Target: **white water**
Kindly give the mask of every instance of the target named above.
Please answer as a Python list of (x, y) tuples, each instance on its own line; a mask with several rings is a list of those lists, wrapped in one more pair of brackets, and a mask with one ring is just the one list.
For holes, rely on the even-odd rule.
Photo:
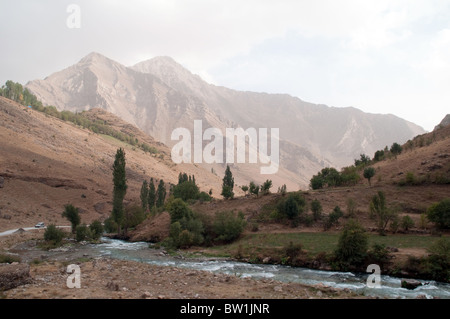
[(335, 288), (343, 289), (347, 288), (358, 293), (368, 296), (377, 296), (383, 298), (415, 298), (421, 295), (429, 299), (436, 297), (450, 299), (450, 284), (432, 281), (418, 280), (424, 284), (412, 291), (401, 287), (401, 278), (381, 275), (381, 288), (370, 288), (366, 286), (367, 277), (371, 274), (357, 274), (349, 272), (339, 272), (315, 270), (305, 268), (277, 265), (255, 264), (223, 260), (208, 260), (204, 261), (179, 259), (167, 256), (155, 256), (148, 247), (148, 243), (140, 242), (134, 243), (104, 238), (104, 243), (93, 246), (100, 254), (120, 259), (131, 260), (157, 265), (172, 266), (227, 274), (245, 278), (249, 277), (257, 279), (269, 279), (286, 282), (294, 282), (311, 285), (321, 284)]

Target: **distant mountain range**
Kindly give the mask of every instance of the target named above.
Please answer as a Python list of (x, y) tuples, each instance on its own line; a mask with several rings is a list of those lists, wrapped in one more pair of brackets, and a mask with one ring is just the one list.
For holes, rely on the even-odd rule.
[[(157, 57), (128, 67), (97, 53), (91, 53), (74, 65), (53, 74), (44, 79), (30, 82), (25, 86), (46, 105), (54, 105), (59, 110), (82, 111), (94, 108), (101, 108), (136, 126), (157, 140), (171, 147), (177, 142), (170, 139), (174, 128), (183, 127), (193, 131), (194, 120), (202, 120), (203, 128), (215, 127), (225, 132), (225, 128), (280, 128), (280, 169), (276, 175), (259, 175), (259, 165), (245, 164), (232, 164), (236, 184), (241, 185), (251, 180), (260, 182), (270, 178), (276, 187), (286, 183), (289, 190), (307, 187), (311, 176), (325, 166), (341, 167), (353, 164), (353, 160), (363, 153), (373, 156), (375, 151), (395, 142), (403, 143), (415, 136), (425, 132), (421, 127), (393, 115), (369, 114), (352, 107), (340, 108), (309, 103), (286, 94), (273, 94), (237, 91), (207, 83), (169, 57)], [(198, 164), (222, 176), (226, 164)]]

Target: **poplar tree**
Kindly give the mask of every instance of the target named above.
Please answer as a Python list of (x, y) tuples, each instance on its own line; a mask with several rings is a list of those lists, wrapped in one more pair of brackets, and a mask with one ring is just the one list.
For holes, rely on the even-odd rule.
[(233, 187), (234, 189), (234, 179), (231, 172), (229, 165), (228, 164), (225, 173), (225, 175), (223, 179), (222, 192), (221, 194), (225, 199), (232, 198), (234, 197)]
[(147, 212), (148, 204), (148, 197), (149, 193), (148, 184), (146, 180), (144, 180), (141, 187), (140, 197), (141, 201), (141, 207), (143, 208), (144, 212)]
[(114, 185), (113, 194), (113, 203), (112, 216), (113, 220), (117, 223), (118, 229), (118, 233), (122, 232), (121, 231), (121, 226), (123, 222), (124, 218), (124, 214), (123, 201), (126, 194), (127, 188), (125, 167), (126, 165), (125, 155), (125, 151), (121, 148), (119, 148), (116, 153), (114, 162), (113, 167), (113, 181)]
[(155, 207), (156, 201), (156, 191), (153, 179), (152, 177), (150, 180), (149, 186), (148, 197), (148, 206), (150, 211)]

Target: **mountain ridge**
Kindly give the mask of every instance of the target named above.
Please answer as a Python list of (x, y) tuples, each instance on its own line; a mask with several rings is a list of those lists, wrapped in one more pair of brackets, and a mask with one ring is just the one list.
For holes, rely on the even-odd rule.
[[(151, 136), (170, 147), (176, 144), (170, 138), (171, 132), (178, 127), (184, 127), (192, 131), (194, 120), (202, 119), (204, 128), (216, 127), (223, 131), (228, 127), (280, 128), (280, 140), (289, 142), (289, 152), (281, 148), (281, 158), (289, 157), (293, 153), (310, 153), (296, 162), (292, 160), (288, 161), (289, 167), (280, 162), (281, 170), (279, 176), (271, 176), (275, 185), (287, 184), (291, 187), (307, 187), (309, 177), (324, 166), (340, 167), (352, 164), (353, 158), (357, 158), (360, 153), (372, 154), (378, 149), (396, 142), (403, 143), (414, 136), (425, 132), (421, 127), (392, 115), (367, 114), (356, 108), (343, 108), (331, 107), (321, 104), (313, 104), (287, 94), (274, 94), (238, 91), (207, 83), (199, 76), (192, 73), (170, 57), (157, 57), (127, 67), (98, 53), (94, 52), (83, 58), (76, 64), (51, 75), (44, 80), (37, 80), (27, 83), (26, 87), (45, 104), (54, 105), (60, 110), (67, 109), (75, 112), (97, 107), (102, 108), (138, 127)], [(258, 183), (262, 181), (268, 176), (257, 176), (255, 168), (249, 167), (241, 170), (239, 165), (234, 166), (243, 177), (239, 182), (243, 183), (255, 178)], [(224, 169), (224, 165), (202, 165), (208, 169), (213, 168), (217, 171)]]

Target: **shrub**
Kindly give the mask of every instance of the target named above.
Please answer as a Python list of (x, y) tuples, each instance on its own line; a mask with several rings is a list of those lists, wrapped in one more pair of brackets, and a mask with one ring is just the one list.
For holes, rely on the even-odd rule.
[(280, 201), (277, 206), (278, 216), (285, 217), (291, 220), (297, 219), (306, 209), (306, 200), (301, 194), (297, 192), (298, 193), (291, 193), (287, 198)]
[(389, 263), (392, 256), (390, 254), (388, 250), (384, 244), (374, 244), (370, 250), (368, 251), (367, 262), (369, 264), (378, 264), (381, 268)]
[(340, 268), (344, 268), (346, 269), (351, 267), (358, 266), (362, 264), (367, 255), (368, 243), (368, 238), (363, 227), (359, 223), (354, 220), (349, 220), (347, 224), (344, 227), (344, 229), (339, 238), (338, 246), (335, 252), (335, 257), (337, 261)]
[(295, 260), (302, 252), (302, 245), (300, 244), (293, 244), (293, 242), (291, 240), (288, 245), (285, 247), (284, 248), (284, 256), (288, 258), (291, 262)]
[(394, 221), (398, 214), (395, 208), (388, 208), (385, 197), (384, 192), (380, 191), (377, 194), (373, 196), (369, 206), (370, 212), (370, 217), (376, 221), (380, 235), (385, 235), (385, 230), (390, 221)]
[(50, 224), (46, 229), (44, 235), (44, 240), (48, 242), (52, 242), (56, 244), (62, 243), (61, 242), (64, 237), (64, 231), (58, 228), (53, 224)]
[(102, 235), (104, 231), (104, 228), (102, 224), (99, 220), (95, 220), (90, 224), (89, 228), (91, 232), (92, 239), (94, 240), (98, 240)]
[(167, 209), (170, 215), (171, 219), (171, 223), (173, 223), (179, 221), (184, 218), (187, 220), (191, 219), (193, 217), (193, 213), (189, 206), (182, 200), (182, 199), (178, 198), (170, 201), (167, 205)]
[(17, 256), (6, 254), (0, 254), (0, 264), (3, 263), (7, 263), (20, 262), (21, 260), (21, 258)]
[(270, 189), (272, 186), (272, 181), (270, 180), (266, 180), (261, 187), (261, 190), (264, 195), (268, 194), (270, 193)]
[(313, 214), (313, 217), (314, 221), (318, 221), (318, 220), (322, 219), (322, 218), (323, 209), (321, 203), (316, 199), (311, 202), (311, 210)]
[(238, 238), (244, 229), (246, 225), (243, 213), (241, 212), (237, 215), (231, 211), (218, 212), (213, 223), (213, 230), (216, 236), (215, 240), (217, 241), (230, 242)]
[(76, 239), (78, 242), (92, 239), (92, 235), (90, 230), (85, 223), (81, 225), (78, 225), (76, 228)]
[(339, 218), (343, 217), (343, 213), (339, 206), (336, 206), (333, 210), (328, 216), (325, 222), (324, 226), (325, 230), (327, 230), (331, 228), (333, 226), (337, 224), (338, 224)]
[(200, 193), (199, 189), (196, 184), (192, 181), (188, 180), (189, 181), (185, 181), (173, 187), (173, 194), (175, 198), (180, 198), (184, 201), (187, 201), (191, 199), (198, 199), (200, 195)]
[(111, 216), (104, 221), (104, 231), (107, 233), (116, 233), (118, 230), (118, 226), (117, 224)]
[(402, 217), (400, 224), (401, 228), (405, 231), (407, 231), (411, 228), (414, 227), (415, 224), (411, 217), (407, 215), (406, 215)]
[(440, 228), (445, 229), (450, 228), (450, 198), (446, 198), (438, 203), (433, 204), (427, 211), (427, 216), (429, 221), (433, 222)]
[(62, 217), (64, 217), (68, 219), (71, 224), (72, 229), (72, 233), (75, 233), (76, 229), (76, 227), (80, 224), (81, 220), (80, 216), (79, 215), (79, 209), (75, 207), (71, 204), (67, 204), (66, 206), (65, 204), (65, 209), (63, 213), (62, 212)]
[(193, 237), (191, 233), (186, 229), (184, 230), (182, 230), (178, 238), (178, 244), (180, 248), (189, 248), (193, 243)]
[(368, 179), (369, 185), (370, 187), (371, 183), (371, 179), (375, 174), (375, 169), (372, 167), (367, 167), (366, 169), (365, 167), (363, 174), (364, 178)]
[(133, 228), (143, 222), (145, 218), (145, 214), (144, 210), (141, 206), (137, 205), (130, 205), (125, 208), (124, 215), (124, 229), (128, 231), (128, 228)]

